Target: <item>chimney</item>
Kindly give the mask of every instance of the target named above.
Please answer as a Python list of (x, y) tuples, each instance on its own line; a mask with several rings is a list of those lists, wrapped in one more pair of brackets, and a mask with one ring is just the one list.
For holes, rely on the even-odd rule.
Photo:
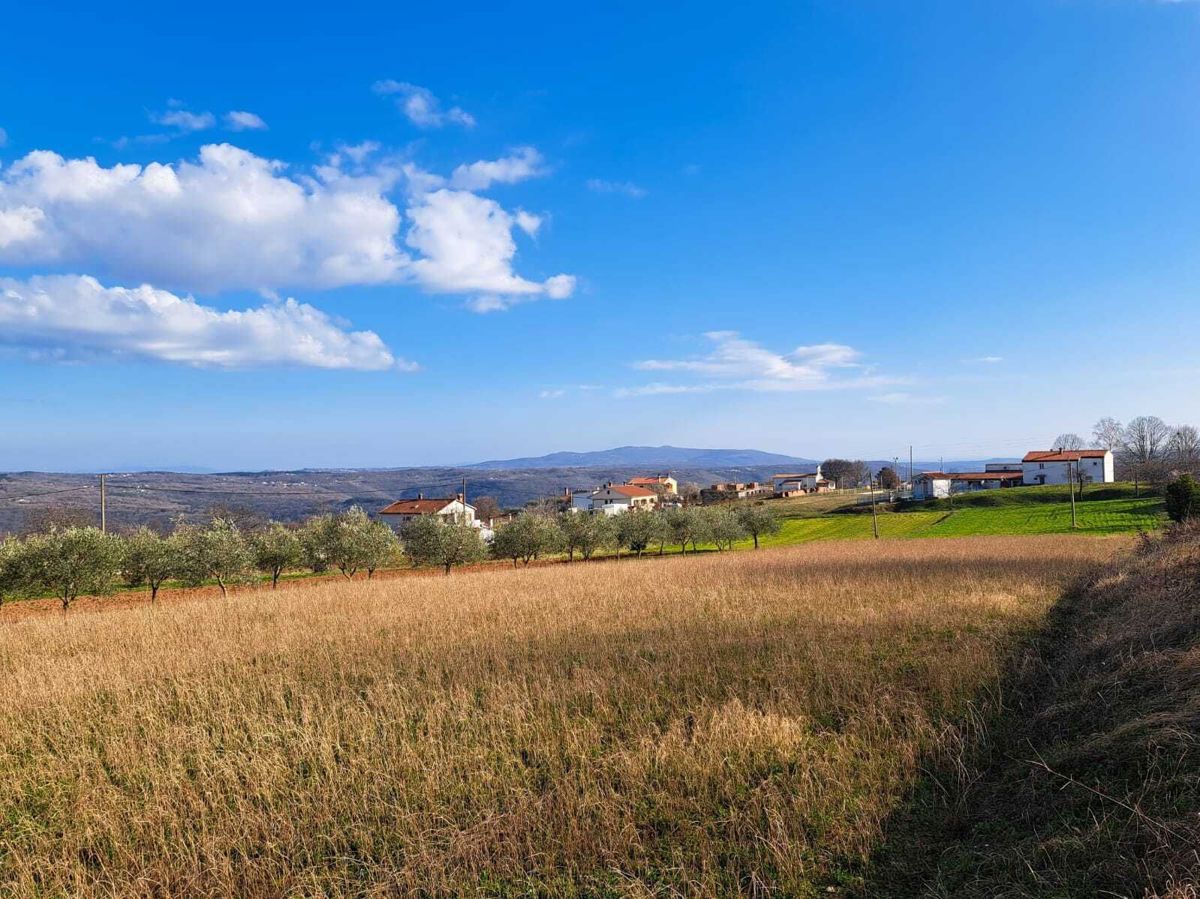
[(455, 499), (460, 502), (464, 502), (464, 497), (463, 493), (460, 492), (456, 494)]
[(423, 500), (424, 496), (423, 492), (419, 492), (418, 495), (417, 499), (419, 500)]

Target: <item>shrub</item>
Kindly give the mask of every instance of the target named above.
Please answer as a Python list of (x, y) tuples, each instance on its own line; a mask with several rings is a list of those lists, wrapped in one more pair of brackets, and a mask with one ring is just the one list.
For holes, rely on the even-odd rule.
[(1200, 517), (1200, 484), (1189, 474), (1183, 474), (1168, 485), (1164, 490), (1166, 511), (1172, 521), (1179, 522), (1187, 520), (1193, 517)]

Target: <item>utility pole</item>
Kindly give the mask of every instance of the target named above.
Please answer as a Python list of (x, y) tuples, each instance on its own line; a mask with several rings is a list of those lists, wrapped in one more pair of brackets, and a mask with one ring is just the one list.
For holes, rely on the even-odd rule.
[(870, 489), (873, 529), (874, 538), (879, 540), (879, 531), (874, 488), (874, 480), (869, 477), (869, 485)]
[(913, 478), (914, 478), (913, 467), (913, 448), (910, 444), (909, 475), (908, 479), (909, 487), (909, 495), (910, 499), (914, 498), (915, 484)]
[(100, 521), (102, 533), (106, 533), (106, 508), (107, 504), (106, 501), (107, 497), (106, 484), (107, 474), (100, 474)]
[(1077, 523), (1074, 481), (1074, 477), (1072, 473), (1071, 463), (1069, 460), (1067, 463), (1068, 484), (1070, 492), (1071, 514), (1071, 525), (1072, 529), (1077, 529)]

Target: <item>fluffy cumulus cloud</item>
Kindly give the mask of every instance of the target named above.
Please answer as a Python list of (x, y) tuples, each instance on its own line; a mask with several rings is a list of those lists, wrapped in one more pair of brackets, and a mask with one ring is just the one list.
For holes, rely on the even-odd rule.
[(397, 108), (415, 125), (421, 128), (440, 128), (448, 124), (456, 124), (469, 129), (476, 124), (473, 116), (456, 105), (444, 110), (437, 97), (428, 89), (409, 83), (387, 79), (376, 82), (373, 86), (374, 93), (393, 97)]
[[(537, 282), (517, 274), (514, 229), (534, 236), (542, 224), (539, 216), (520, 210), (512, 214), (495, 201), (410, 165), (364, 165), (377, 146), (344, 147), (314, 173), (291, 173), (286, 166), (226, 143), (203, 146), (197, 161), (104, 167), (92, 159), (67, 159), (50, 151), (34, 151), (0, 172), (0, 264), (68, 266), (118, 280), (202, 293), (241, 289), (330, 288), (351, 285), (414, 284), (434, 292), (486, 294), (509, 306), (511, 299), (562, 298), (573, 290), (574, 278), (563, 273)], [(476, 185), (532, 177), (541, 163), (535, 150), (464, 167), (462, 178)]]
[(312, 306), (291, 299), (243, 311), (220, 311), (154, 287), (106, 287), (90, 276), (39, 276), (24, 280), (0, 278), (0, 342), (48, 351), (57, 357), (135, 357), (202, 366), (230, 368), (285, 365), (329, 369), (383, 370), (390, 369), (412, 370), (413, 364), (396, 359), (375, 332), (349, 331)]
[(521, 224), (494, 200), (465, 191), (439, 189), (419, 196), (406, 212), (413, 224), (406, 237), (406, 244), (420, 254), (411, 264), (417, 279), (429, 289), (441, 292), (478, 292), (494, 296), (483, 302), (471, 304), (478, 311), (490, 311), (543, 295), (552, 299), (563, 299), (574, 291), (575, 279), (569, 275), (557, 275), (538, 283), (517, 275), (512, 268), (517, 248), (512, 232), (515, 225), (525, 230), (536, 227), (528, 220)]
[(393, 240), (401, 225), (398, 209), (373, 186), (345, 178), (330, 186), (312, 178), (289, 178), (282, 165), (227, 144), (203, 146), (198, 162), (103, 167), (93, 159), (66, 159), (50, 151), (34, 151), (0, 172), (0, 215), (6, 223), (0, 236), (0, 263), (86, 266), (117, 279), (199, 291), (290, 286), (320, 287), (396, 281), (408, 261)]
[(647, 359), (634, 364), (635, 369), (652, 372), (667, 372), (686, 377), (685, 381), (659, 382), (623, 389), (617, 392), (624, 396), (693, 393), (732, 389), (763, 391), (795, 391), (841, 389), (895, 383), (895, 379), (880, 376), (861, 362), (861, 353), (848, 345), (829, 343), (801, 346), (789, 352), (773, 351), (732, 331), (713, 331), (703, 335), (710, 345), (710, 352), (683, 359)]
[(226, 113), (224, 117), (226, 127), (234, 131), (259, 130), (265, 130), (268, 126), (262, 118), (253, 112), (235, 110)]

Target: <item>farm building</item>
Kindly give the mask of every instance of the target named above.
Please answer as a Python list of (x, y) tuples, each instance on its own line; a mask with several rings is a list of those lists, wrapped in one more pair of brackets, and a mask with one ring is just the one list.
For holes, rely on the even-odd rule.
[(653, 476), (639, 477), (634, 477), (627, 480), (625, 485), (638, 487), (658, 493), (669, 495), (678, 495), (678, 482), (668, 473)]
[(772, 481), (774, 496), (785, 497), (803, 494), (824, 492), (835, 488), (836, 484), (823, 476), (821, 472), (821, 467), (819, 464), (814, 472), (785, 474), (778, 474), (773, 476)]
[(913, 486), (913, 499), (922, 500), (945, 498), (955, 494), (1007, 487), (1018, 486), (1022, 483), (1023, 474), (1019, 471), (998, 470), (981, 472), (923, 472), (915, 478)]
[(1063, 450), (1029, 451), (1022, 460), (1023, 484), (1030, 485), (1065, 484), (1074, 479), (1098, 483), (1110, 483), (1114, 481), (1114, 457), (1110, 450), (1101, 449)]

